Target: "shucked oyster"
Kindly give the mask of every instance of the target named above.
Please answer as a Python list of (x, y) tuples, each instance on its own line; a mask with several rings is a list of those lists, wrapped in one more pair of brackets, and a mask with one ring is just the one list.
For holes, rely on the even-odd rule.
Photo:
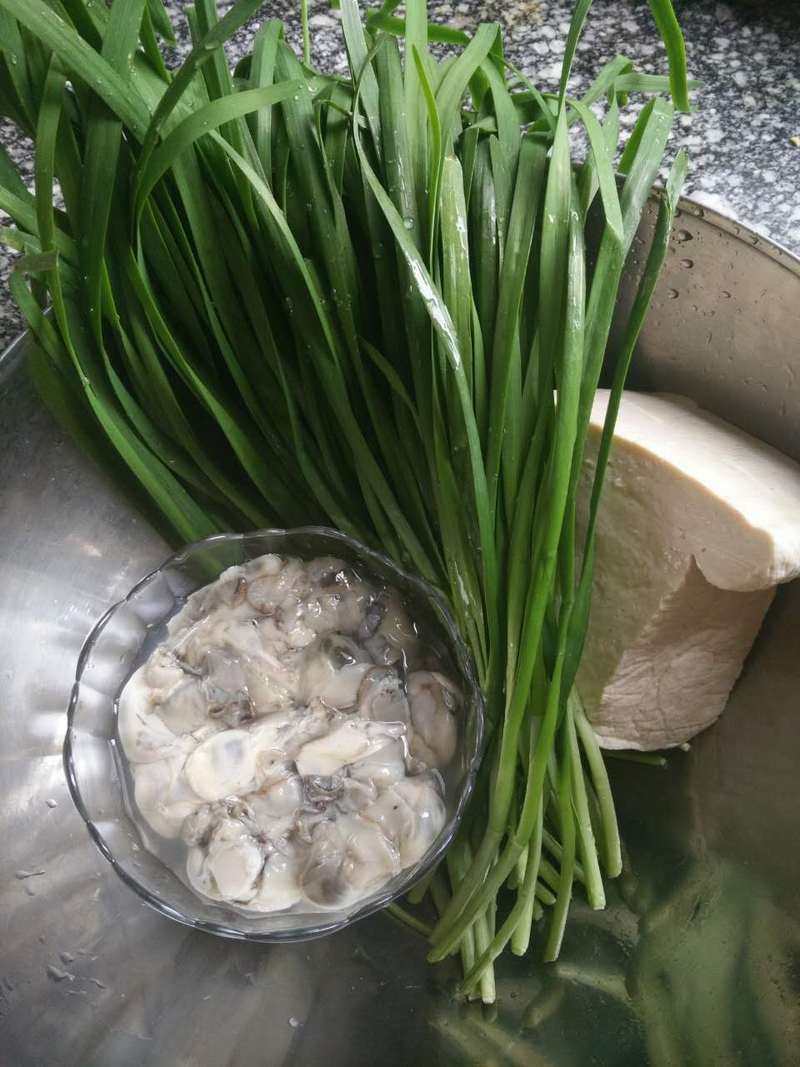
[(402, 734), (403, 727), (399, 724), (372, 723), (356, 718), (352, 718), (344, 722), (329, 733), (305, 744), (297, 755), (296, 762), (298, 772), (304, 776), (332, 775), (347, 765), (352, 764), (378, 752), (391, 740)]
[(444, 768), (455, 753), (461, 697), (395, 591), (371, 585), (346, 562), (330, 556), (308, 562), (272, 554), (226, 570), (218, 581), (192, 595), (167, 627), (167, 638), (130, 680), (119, 700), (118, 732), (123, 750), (130, 763), (138, 811), (159, 836), (181, 840), (186, 847), (185, 878), (204, 898), (260, 913), (295, 907), (309, 910), (348, 908), (425, 855), (446, 822), (442, 780), (431, 768)]
[(200, 744), (187, 759), (184, 771), (186, 779), (195, 793), (207, 801), (219, 800), (227, 796), (240, 795), (249, 791), (254, 782), (256, 770), (256, 754), (250, 742), (250, 734), (244, 729), (231, 729), (219, 732)]
[(307, 898), (321, 908), (336, 908), (343, 907), (382, 885), (402, 869), (397, 852), (378, 827), (353, 816), (344, 815), (333, 821), (325, 821), (318, 824), (314, 832), (306, 864), (301, 876), (301, 886)]
[(302, 680), (302, 694), (306, 701), (316, 698), (330, 707), (345, 710), (355, 706), (362, 680), (373, 664), (367, 653), (347, 637), (341, 634), (330, 634), (321, 638), (305, 650)]
[(204, 896), (217, 900), (234, 902), (240, 906), (263, 912), (286, 909), (297, 902), (301, 895), (298, 882), (299, 860), (291, 845), (281, 838), (271, 838), (261, 830), (257, 811), (252, 804), (238, 801), (206, 806), (184, 822), (183, 835), (190, 847), (187, 859), (187, 875), (191, 885)]
[(187, 873), (190, 883), (202, 894), (214, 899), (245, 903), (249, 902), (258, 892), (258, 883), (265, 860), (264, 844), (250, 833), (248, 827), (238, 818), (223, 817), (214, 822), (204, 842), (191, 848), (187, 860)]
[(412, 754), (431, 767), (442, 768), (449, 763), (456, 751), (458, 735), (456, 714), (460, 703), (460, 693), (450, 680), (438, 672), (418, 671), (409, 675), (407, 686), (412, 728), (410, 747)]
[(376, 823), (385, 835), (397, 848), (402, 866), (409, 866), (421, 858), (437, 837), (445, 822), (445, 808), (440, 784), (432, 774), (423, 774), (404, 778), (389, 787), (362, 813), (365, 819)]
[(204, 799), (195, 793), (184, 775), (185, 755), (179, 754), (139, 765), (134, 776), (134, 794), (137, 805), (153, 829), (162, 836), (167, 838), (177, 836), (185, 819), (190, 816), (204, 803)]
[(358, 711), (364, 718), (376, 721), (409, 723), (409, 707), (405, 684), (395, 667), (374, 667), (370, 668), (363, 676), (358, 693)]
[(420, 650), (419, 636), (415, 625), (409, 617), (396, 593), (386, 593), (378, 600), (366, 616), (361, 631), (363, 642), (376, 664), (389, 666), (394, 664), (413, 665)]

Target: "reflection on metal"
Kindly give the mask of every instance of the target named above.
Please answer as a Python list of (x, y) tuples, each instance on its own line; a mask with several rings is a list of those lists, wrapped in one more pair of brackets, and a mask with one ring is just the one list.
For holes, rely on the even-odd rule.
[[(595, 913), (577, 901), (559, 964), (544, 966), (537, 955), (502, 960), (498, 977), (499, 1004), (491, 1014), (450, 1000), (456, 970), (425, 964), (425, 945), (382, 916), (374, 916), (335, 936), (307, 944), (265, 947), (233, 943), (182, 928), (142, 906), (96, 853), (67, 794), (60, 758), (69, 690), (80, 645), (101, 613), (168, 553), (164, 541), (62, 435), (34, 397), (19, 366), (24, 347), (0, 363), (0, 704), (0, 910), (3, 966), (0, 978), (0, 1061), (20, 1067), (134, 1067), (298, 1064), (329, 1067), (408, 1063), (547, 1065), (792, 1065), (800, 1049), (800, 819), (798, 697), (800, 686), (800, 584), (782, 588), (725, 715), (685, 753), (673, 755), (665, 771), (614, 761), (613, 768), (629, 868), (613, 890), (608, 911)], [(682, 392), (800, 459), (800, 264), (762, 239), (694, 205), (684, 204), (659, 292), (642, 338), (634, 382), (638, 387)]]

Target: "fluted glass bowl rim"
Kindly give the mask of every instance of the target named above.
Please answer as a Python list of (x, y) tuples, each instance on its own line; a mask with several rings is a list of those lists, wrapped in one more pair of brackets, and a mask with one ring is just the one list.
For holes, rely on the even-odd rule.
[[(483, 751), (485, 716), (485, 701), (476, 676), (474, 660), (455, 623), (449, 605), (441, 592), (423, 578), (404, 569), (383, 553), (336, 529), (319, 525), (307, 525), (294, 528), (271, 527), (240, 533), (219, 533), (184, 545), (138, 581), (125, 596), (106, 610), (85, 639), (78, 657), (67, 713), (67, 727), (63, 748), (63, 765), (70, 795), (96, 847), (118, 876), (143, 902), (160, 914), (185, 926), (230, 939), (258, 943), (291, 942), (309, 940), (336, 932), (382, 909), (404, 895), (437, 864), (456, 834), (473, 791)], [(320, 912), (320, 922), (297, 930), (249, 931), (238, 929), (232, 924), (197, 918), (170, 904), (169, 900), (143, 885), (119, 862), (88, 811), (81, 792), (78, 772), (73, 754), (73, 732), (83, 676), (99, 638), (115, 614), (129, 604), (160, 577), (166, 569), (186, 563), (191, 556), (214, 546), (239, 543), (263, 538), (298, 539), (305, 536), (319, 538), (357, 553), (371, 566), (388, 571), (404, 592), (412, 589), (413, 595), (433, 607), (439, 622), (445, 629), (460, 683), (467, 697), (465, 705), (474, 719), (466, 771), (452, 814), (422, 859), (397, 876), (393, 889), (377, 891), (347, 915), (325, 920), (326, 912)]]

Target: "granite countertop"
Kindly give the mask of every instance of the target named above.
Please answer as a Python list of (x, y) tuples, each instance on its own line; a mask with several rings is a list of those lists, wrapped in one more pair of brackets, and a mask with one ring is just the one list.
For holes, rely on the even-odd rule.
[[(703, 84), (696, 96), (697, 113), (680, 117), (673, 146), (686, 145), (692, 157), (686, 194), (746, 224), (800, 255), (800, 14), (795, 0), (677, 0), (676, 7), (685, 32), (691, 74)], [(573, 0), (431, 0), (430, 18), (470, 29), (479, 21), (497, 21), (503, 26), (508, 56), (542, 85), (555, 88)], [(621, 51), (643, 72), (664, 72), (666, 61), (645, 0), (596, 0), (578, 51), (571, 89), (583, 89), (601, 64)], [(315, 63), (324, 68), (341, 68), (343, 60), (337, 15), (325, 0), (310, 0)], [(0, 249), (0, 352), (23, 326), (5, 284), (12, 257)], [(6, 122), (0, 123), (0, 138), (27, 178), (31, 176), (31, 146)], [(298, 0), (274, 0), (265, 4), (264, 14), (286, 20), (293, 43), (299, 47)], [(185, 51), (187, 35), (182, 0), (167, 0)], [(235, 39), (233, 50), (237, 55), (246, 50), (254, 32), (252, 25)], [(635, 113), (623, 114), (623, 124), (632, 125)]]

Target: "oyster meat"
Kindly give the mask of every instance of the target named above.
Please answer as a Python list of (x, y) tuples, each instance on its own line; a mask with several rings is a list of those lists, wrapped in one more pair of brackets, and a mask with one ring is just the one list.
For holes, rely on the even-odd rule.
[(381, 888), (404, 868), (419, 862), (435, 842), (446, 821), (445, 784), (440, 772), (453, 760), (458, 745), (462, 697), (396, 591), (369, 581), (341, 558), (323, 557), (309, 561), (270, 554), (226, 570), (215, 582), (192, 594), (167, 626), (167, 636), (125, 685), (118, 703), (118, 736), (132, 777), (137, 814), (162, 839), (176, 841), (182, 856), (181, 875), (202, 898), (251, 912), (346, 909)]

